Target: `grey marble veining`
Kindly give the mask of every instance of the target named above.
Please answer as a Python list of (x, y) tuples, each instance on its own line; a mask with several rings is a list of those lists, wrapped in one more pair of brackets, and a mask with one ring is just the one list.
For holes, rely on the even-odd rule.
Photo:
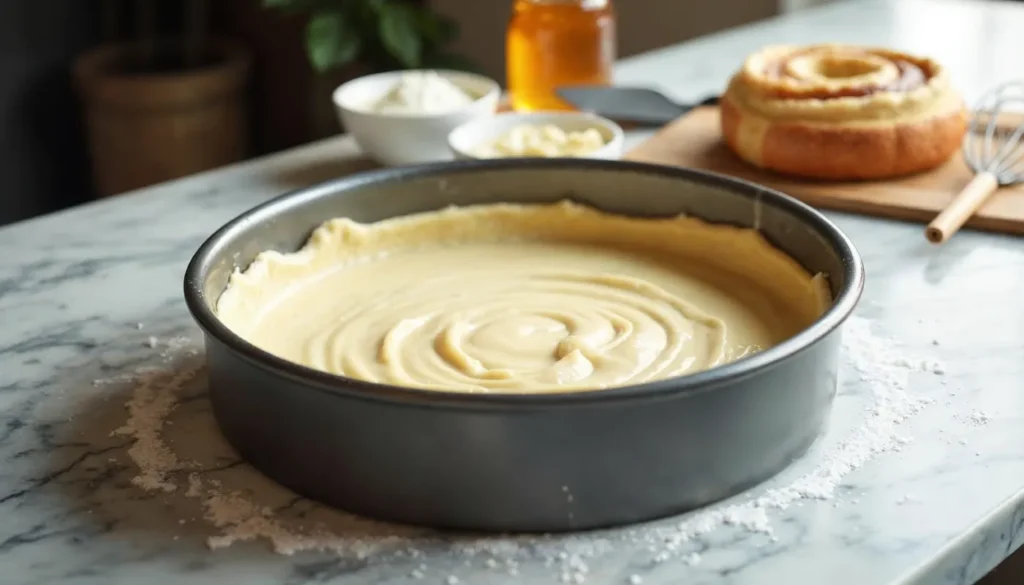
[[(444, 583), (453, 575), (462, 583), (557, 583), (561, 573), (539, 562), (522, 562), (517, 576), (488, 568), (477, 558), (468, 566), (443, 541), (423, 546), (423, 559), (341, 560), (327, 553), (273, 554), (262, 541), (210, 552), (204, 541), (212, 532), (195, 501), (175, 494), (143, 492), (129, 482), (138, 472), (125, 452), (132, 441), (110, 433), (125, 423), (133, 372), (150, 366), (176, 371), (202, 359), (180, 349), (199, 338), (180, 297), (184, 266), (202, 239), (233, 215), (289, 189), (369, 167), (348, 139), (333, 139), (279, 155), (0, 229), (0, 583), (82, 585), (126, 583), (363, 584)], [(856, 585), (964, 585), (973, 583), (1024, 541), (1024, 239), (965, 232), (940, 249), (926, 244), (919, 226), (830, 213), (861, 250), (868, 269), (868, 283), (858, 315), (909, 353), (942, 361), (946, 374), (914, 373), (912, 390), (935, 401), (901, 428), (912, 440), (901, 450), (881, 454), (845, 478), (835, 501), (809, 501), (771, 514), (774, 539), (730, 526), (688, 544), (702, 556), (696, 565), (679, 558), (656, 564), (646, 543), (624, 539), (588, 561), (587, 583), (617, 584), (637, 574), (645, 584), (765, 585), (774, 583)], [(1024, 6), (1002, 3), (907, 0), (845, 3), (744, 28), (625, 61), (617, 72), (620, 82), (661, 86), (683, 100), (716, 91), (746, 53), (770, 42), (840, 40), (891, 45), (932, 54), (948, 63), (954, 78), (970, 97), (1015, 74), (1024, 48)], [(179, 449), (203, 455), (207, 475), (230, 485), (254, 485), (260, 502), (298, 518), (311, 508), (237, 462), (221, 440), (210, 417), (201, 376), (186, 386), (168, 434)], [(826, 440), (837, 440), (863, 417), (862, 385), (852, 378), (845, 381)], [(814, 453), (772, 483), (784, 483), (814, 463)], [(976, 409), (992, 417), (982, 425), (964, 418)]]

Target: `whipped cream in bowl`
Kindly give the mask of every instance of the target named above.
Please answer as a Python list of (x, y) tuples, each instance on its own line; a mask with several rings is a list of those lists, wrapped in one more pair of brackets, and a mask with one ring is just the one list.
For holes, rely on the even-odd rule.
[(388, 92), (373, 104), (374, 111), (384, 114), (428, 114), (442, 114), (451, 112), (471, 105), (477, 99), (474, 95), (435, 71), (411, 71), (403, 73)]
[(496, 81), (481, 75), (451, 70), (406, 70), (373, 74), (346, 82), (335, 90), (332, 97), (344, 131), (352, 136), (367, 155), (382, 165), (392, 166), (452, 160), (446, 139), (453, 129), (473, 120), (493, 116), (497, 109), (501, 90)]

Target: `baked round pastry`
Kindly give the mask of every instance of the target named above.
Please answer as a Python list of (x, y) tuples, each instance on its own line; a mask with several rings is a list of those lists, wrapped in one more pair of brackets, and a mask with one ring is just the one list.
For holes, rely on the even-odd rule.
[(726, 143), (739, 157), (756, 166), (791, 175), (833, 180), (890, 178), (931, 169), (945, 162), (959, 148), (967, 127), (967, 112), (962, 98), (951, 86), (945, 69), (935, 61), (890, 50), (843, 45), (828, 44), (807, 46), (769, 46), (751, 55), (732, 78), (721, 100), (721, 128)]

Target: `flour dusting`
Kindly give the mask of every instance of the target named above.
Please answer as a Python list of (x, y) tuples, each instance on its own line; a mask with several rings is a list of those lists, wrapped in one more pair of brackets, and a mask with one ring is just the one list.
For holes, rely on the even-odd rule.
[(958, 418), (967, 424), (974, 426), (982, 426), (988, 424), (992, 418), (988, 413), (980, 410), (974, 410), (965, 416), (958, 416)]
[(139, 467), (140, 473), (132, 479), (132, 483), (145, 490), (161, 490), (173, 493), (179, 486), (169, 477), (170, 473), (187, 466), (161, 437), (161, 431), (167, 418), (177, 405), (179, 389), (196, 377), (199, 369), (189, 369), (182, 371), (154, 369), (140, 371), (134, 381), (135, 387), (133, 395), (127, 404), (129, 416), (125, 425), (113, 431), (111, 435), (130, 436), (135, 440), (127, 453)]
[[(540, 535), (477, 537), (438, 534), (422, 529), (392, 526), (343, 514), (292, 495), (280, 506), (266, 504), (256, 488), (283, 490), (242, 464), (230, 472), (244, 480), (238, 488), (226, 487), (225, 468), (197, 463), (170, 439), (170, 419), (187, 387), (205, 384), (199, 367), (168, 367), (166, 363), (174, 354), (196, 354), (196, 348), (185, 338), (163, 340), (154, 337), (153, 347), (160, 350), (165, 366), (136, 373), (126, 424), (113, 433), (136, 439), (128, 452), (139, 470), (132, 483), (145, 490), (175, 492), (200, 503), (205, 522), (216, 532), (207, 541), (213, 550), (244, 541), (266, 540), (276, 552), (288, 555), (303, 551), (321, 551), (354, 558), (413, 562), (408, 575), (457, 585), (461, 579), (450, 570), (434, 575), (429, 564), (417, 561), (440, 549), (489, 569), (515, 576), (524, 562), (548, 566), (563, 583), (585, 583), (592, 571), (589, 562), (628, 544), (649, 551), (651, 564), (675, 561), (694, 566), (702, 561), (696, 546), (702, 537), (716, 530), (741, 530), (773, 539), (775, 513), (800, 501), (833, 499), (846, 477), (878, 455), (901, 449), (910, 439), (900, 431), (901, 424), (934, 400), (911, 392), (911, 374), (943, 375), (946, 371), (940, 362), (903, 355), (893, 340), (872, 333), (869, 320), (853, 317), (843, 326), (844, 380), (854, 379), (867, 402), (863, 416), (842, 439), (806, 457), (810, 470), (782, 485), (753, 490), (726, 503), (680, 517), (626, 528), (575, 535)], [(989, 418), (978, 410), (970, 416), (975, 425), (985, 423)], [(623, 580), (638, 585), (643, 577), (634, 573)], [(571, 504), (574, 496), (564, 487), (565, 500)], [(212, 433), (210, 441), (222, 439)], [(101, 379), (96, 385), (112, 383)]]

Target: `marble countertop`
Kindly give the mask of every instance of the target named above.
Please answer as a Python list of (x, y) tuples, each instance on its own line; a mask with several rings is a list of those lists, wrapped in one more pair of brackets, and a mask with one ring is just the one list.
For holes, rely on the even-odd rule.
[[(925, 243), (921, 226), (829, 213), (862, 251), (869, 275), (863, 302), (847, 329), (847, 367), (829, 431), (815, 451), (767, 484), (708, 510), (643, 526), (591, 535), (518, 539), (435, 535), (366, 523), (320, 508), (278, 488), (235, 459), (218, 434), (206, 401), (200, 339), (181, 298), (184, 265), (202, 240), (224, 221), (280, 192), (368, 167), (349, 138), (339, 138), (0, 229), (0, 497), (0, 583), (9, 584), (107, 585), (121, 583), (367, 584), (374, 583), (617, 583), (905, 585), (972, 584), (1024, 541), (1024, 239), (965, 232), (940, 249)], [(889, 45), (934, 55), (945, 62), (969, 98), (1014, 74), (1024, 49), (1024, 5), (943, 0), (842, 2), (738, 29), (624, 61), (616, 72), (621, 82), (659, 86), (683, 100), (717, 91), (746, 54), (766, 43), (834, 40)]]

